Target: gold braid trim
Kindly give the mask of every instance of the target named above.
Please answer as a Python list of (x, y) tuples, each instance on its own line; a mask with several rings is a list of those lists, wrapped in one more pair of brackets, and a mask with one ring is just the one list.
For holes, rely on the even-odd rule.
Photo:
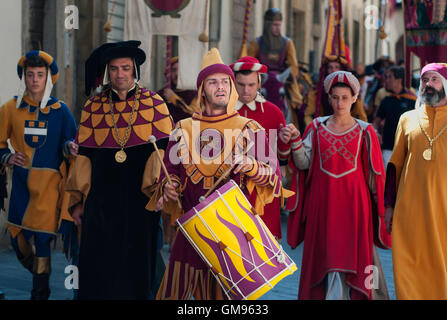
[[(208, 190), (213, 186), (215, 181), (225, 173), (230, 167), (232, 161), (224, 161), (217, 169), (215, 173), (209, 176), (204, 174), (199, 170), (198, 166), (194, 163), (188, 144), (179, 125), (178, 124), (171, 134), (177, 142), (178, 148), (177, 154), (182, 164), (189, 179), (196, 185), (203, 181), (202, 187), (204, 190)], [(260, 130), (265, 130), (255, 121), (249, 121), (236, 140), (233, 146), (231, 156), (234, 156), (236, 150), (246, 150), (247, 146), (248, 132), (247, 128), (251, 129), (254, 133)]]

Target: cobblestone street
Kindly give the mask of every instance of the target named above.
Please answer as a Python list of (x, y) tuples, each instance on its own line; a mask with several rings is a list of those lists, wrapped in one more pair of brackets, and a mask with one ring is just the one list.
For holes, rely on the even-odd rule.
[[(0, 250), (0, 290), (4, 291), (6, 300), (26, 300), (30, 298), (30, 294), (32, 283), (32, 275), (20, 265), (13, 251), (9, 249)], [(283, 247), (291, 258), (294, 260), (298, 267), (298, 271), (279, 282), (274, 288), (261, 297), (261, 300), (293, 300), (297, 299), (298, 286), (302, 253), (302, 244), (295, 250), (291, 250), (283, 238)], [(72, 299), (73, 295), (72, 291), (65, 288), (64, 283), (68, 274), (64, 273), (65, 269), (68, 265), (64, 255), (60, 250), (53, 250), (52, 259), (51, 290), (51, 294), (50, 299), (57, 300), (68, 300)], [(395, 299), (394, 284), (392, 269), (391, 251), (379, 250), (379, 253), (384, 271), (389, 292), (391, 299)], [(282, 218), (283, 237), (286, 235), (287, 221), (287, 217), (283, 215)], [(169, 254), (164, 247), (161, 253), (166, 261)]]

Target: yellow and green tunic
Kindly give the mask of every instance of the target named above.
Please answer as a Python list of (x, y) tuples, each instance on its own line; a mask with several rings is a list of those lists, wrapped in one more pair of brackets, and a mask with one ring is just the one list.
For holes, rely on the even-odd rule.
[[(60, 223), (60, 206), (63, 183), (65, 160), (69, 157), (68, 142), (73, 141), (76, 131), (76, 124), (73, 116), (67, 105), (51, 96), (46, 107), (41, 109), (38, 102), (32, 101), (26, 94), (17, 109), (15, 97), (0, 107), (0, 164), (6, 166), (12, 154), (7, 142), (9, 138), (13, 149), (26, 155), (26, 162), (24, 166), (14, 166), (12, 176), (12, 186), (8, 216), (8, 223), (12, 238), (16, 238), (21, 230), (31, 231), (43, 241), (56, 234)], [(32, 233), (26, 232), (29, 237)]]

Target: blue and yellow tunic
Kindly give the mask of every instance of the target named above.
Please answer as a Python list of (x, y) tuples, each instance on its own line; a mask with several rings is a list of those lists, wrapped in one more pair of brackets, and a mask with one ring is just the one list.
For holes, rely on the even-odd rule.
[(8, 146), (7, 140), (10, 139), (11, 145), (16, 152), (20, 152), (26, 155), (26, 162), (24, 166), (14, 166), (12, 174), (12, 185), (8, 215), (8, 224), (12, 237), (15, 238), (21, 229), (32, 231), (42, 236), (50, 236), (57, 232), (60, 213), (60, 203), (63, 173), (60, 171), (69, 155), (68, 143), (74, 140), (77, 128), (75, 120), (68, 106), (54, 97), (50, 97), (46, 107), (41, 110), (38, 102), (33, 101), (25, 94), (20, 105), (16, 108), (16, 97), (10, 100), (0, 107), (0, 165), (6, 165), (12, 154)]

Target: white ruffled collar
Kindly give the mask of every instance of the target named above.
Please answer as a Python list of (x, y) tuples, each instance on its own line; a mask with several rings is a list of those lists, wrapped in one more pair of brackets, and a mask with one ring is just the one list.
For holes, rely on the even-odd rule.
[(236, 103), (235, 110), (238, 111), (245, 105), (252, 111), (256, 111), (256, 102), (264, 103), (266, 100), (262, 95), (258, 93), (255, 98), (255, 99), (248, 103), (244, 103), (238, 100)]

